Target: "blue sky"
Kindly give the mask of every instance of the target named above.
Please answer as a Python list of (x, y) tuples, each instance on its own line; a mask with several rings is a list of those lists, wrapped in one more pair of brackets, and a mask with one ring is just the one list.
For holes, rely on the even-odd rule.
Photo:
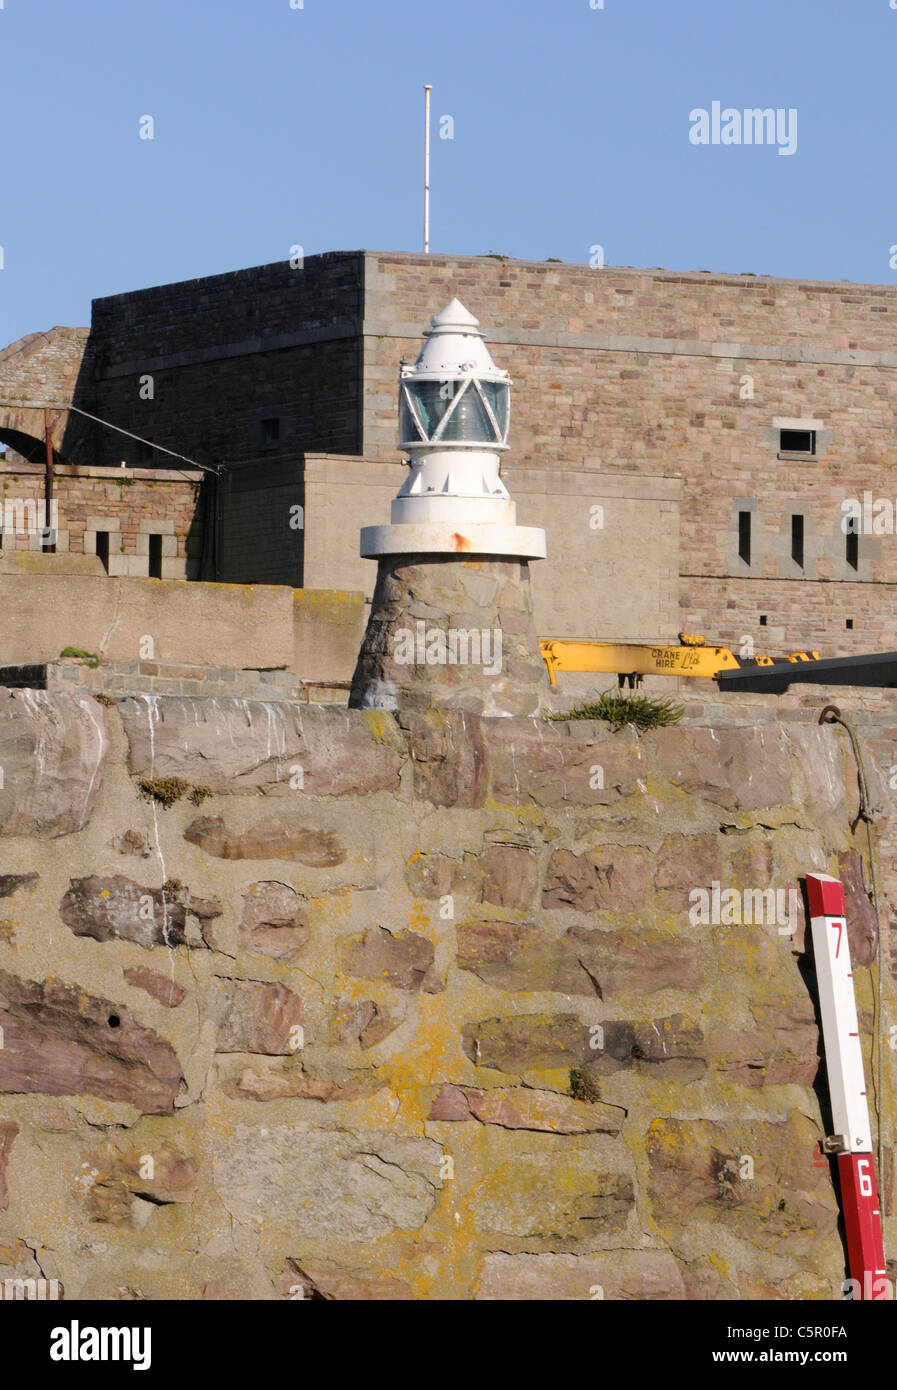
[[(423, 83), (433, 83), (432, 250), (584, 262), (600, 244), (607, 263), (895, 283), (889, 248), (897, 243), (897, 117), (892, 96), (897, 55), (897, 0), (603, 0), (480, 0), (303, 0), (179, 0), (1, 0), (0, 34), (3, 195), (0, 205), (0, 345), (55, 324), (87, 324), (93, 297), (287, 258), (294, 243), (311, 253), (339, 249), (421, 250)], [(797, 109), (797, 152), (783, 157), (774, 146), (697, 146), (689, 141), (690, 111), (730, 106)], [(140, 117), (153, 116), (154, 140), (139, 139)], [(443, 114), (454, 119), (454, 140), (438, 138)]]

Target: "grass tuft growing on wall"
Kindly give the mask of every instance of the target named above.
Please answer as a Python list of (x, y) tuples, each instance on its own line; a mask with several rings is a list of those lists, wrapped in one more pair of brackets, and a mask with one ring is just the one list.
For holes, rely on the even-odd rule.
[(676, 724), (683, 718), (684, 708), (669, 698), (660, 699), (641, 695), (623, 696), (616, 688), (600, 694), (597, 701), (579, 706), (565, 713), (552, 713), (549, 718), (555, 721), (586, 719), (601, 720), (610, 724), (613, 729), (619, 729), (631, 724), (642, 730)]

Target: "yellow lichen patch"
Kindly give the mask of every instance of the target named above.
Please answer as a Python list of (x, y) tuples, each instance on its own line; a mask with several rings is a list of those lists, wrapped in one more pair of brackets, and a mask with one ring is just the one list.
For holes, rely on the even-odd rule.
[(430, 925), (429, 912), (425, 902), (419, 899), (414, 899), (408, 911), (408, 923), (410, 928), (414, 930), (427, 929)]
[(395, 738), (395, 725), (392, 715), (388, 712), (380, 710), (363, 710), (362, 716), (367, 727), (373, 736), (381, 742), (388, 741)]

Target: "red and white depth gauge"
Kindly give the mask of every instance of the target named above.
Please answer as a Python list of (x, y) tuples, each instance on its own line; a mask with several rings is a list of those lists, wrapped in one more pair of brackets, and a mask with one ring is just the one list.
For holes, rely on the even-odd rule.
[(837, 1154), (843, 1216), (846, 1234), (849, 1270), (856, 1298), (878, 1300), (889, 1298), (863, 1061), (846, 924), (843, 885), (839, 880), (824, 874), (806, 874), (806, 879), (825, 1054), (835, 1134), (822, 1144), (826, 1152)]

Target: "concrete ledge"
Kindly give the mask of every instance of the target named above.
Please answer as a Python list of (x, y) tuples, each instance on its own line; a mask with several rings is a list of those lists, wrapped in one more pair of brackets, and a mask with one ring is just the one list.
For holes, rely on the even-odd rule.
[[(51, 553), (11, 550), (0, 552), (0, 575), (18, 575), (27, 576), (44, 575), (49, 576), (76, 575), (84, 577), (106, 577), (102, 563), (95, 555), (70, 553)], [(57, 546), (59, 542), (59, 533), (57, 533)]]
[(85, 576), (79, 573), (0, 573), (0, 610), (4, 615), (0, 652), (0, 665), (34, 664), (53, 660), (69, 644), (111, 659), (134, 660), (147, 655), (145, 638), (152, 640), (152, 655), (156, 660), (238, 669), (291, 666), (293, 658), (293, 592), (289, 587), (261, 586)]

